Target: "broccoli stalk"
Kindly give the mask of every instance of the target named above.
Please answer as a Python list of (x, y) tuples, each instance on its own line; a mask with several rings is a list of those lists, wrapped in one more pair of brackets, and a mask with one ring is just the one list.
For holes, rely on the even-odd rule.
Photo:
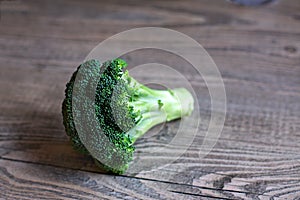
[(136, 84), (137, 89), (138, 87), (139, 94), (144, 94), (138, 96), (138, 98), (133, 101), (129, 101), (129, 105), (133, 107), (135, 111), (141, 113), (141, 120), (137, 123), (135, 127), (128, 131), (128, 133), (133, 143), (151, 128), (159, 124), (190, 115), (193, 109), (193, 99), (191, 95), (187, 90), (183, 88), (179, 88), (171, 90), (159, 90), (151, 89), (145, 86), (140, 84)]
[[(113, 147), (109, 146), (103, 142), (95, 139), (97, 149), (95, 161), (108, 171), (119, 174), (123, 173), (127, 170), (129, 162), (133, 160), (133, 153), (135, 149), (133, 145), (135, 141), (153, 127), (159, 124), (190, 115), (193, 110), (194, 101), (192, 96), (186, 89), (182, 88), (163, 90), (152, 89), (138, 82), (129, 75), (128, 71), (122, 72), (127, 65), (125, 61), (120, 59), (116, 59), (102, 64), (97, 60), (90, 60), (80, 65), (66, 86), (65, 97), (62, 107), (63, 119), (66, 132), (70, 139), (74, 148), (83, 153), (90, 153), (81, 140), (75, 127), (72, 106), (73, 89), (75, 80), (78, 70), (82, 67), (89, 70), (87, 74), (97, 74), (99, 78), (96, 90), (95, 99), (86, 102), (90, 103), (94, 101), (96, 115), (100, 128), (103, 133), (113, 145)], [(80, 89), (84, 91), (88, 82), (88, 78), (84, 78), (80, 83)], [(91, 110), (84, 110), (88, 113), (88, 118), (92, 117)], [(80, 110), (75, 110), (76, 114), (82, 114)], [(95, 130), (95, 127), (90, 127), (91, 131)]]

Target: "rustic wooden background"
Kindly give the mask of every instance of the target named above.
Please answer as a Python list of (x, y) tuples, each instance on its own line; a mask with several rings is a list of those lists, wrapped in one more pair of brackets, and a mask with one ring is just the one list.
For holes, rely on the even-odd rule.
[[(78, 1), (57, 0), (49, 1), (31, 1), (14, 0), (1, 2), (0, 41), (0, 199), (181, 199), (300, 199), (300, 24), (300, 0), (280, 0), (275, 3), (258, 7), (243, 7), (219, 0), (209, 0), (123, 1)], [(197, 145), (201, 144), (203, 138), (197, 137), (187, 152), (178, 160), (167, 168), (151, 173), (128, 174), (117, 176), (105, 174), (95, 166), (91, 158), (83, 156), (72, 150), (62, 124), (61, 107), (65, 85), (72, 73), (93, 47), (106, 38), (121, 31), (142, 26), (154, 26), (170, 28), (183, 32), (198, 41), (205, 47), (217, 64), (223, 77), (227, 93), (227, 112), (225, 125), (221, 136), (212, 152), (202, 160), (198, 158)], [(205, 125), (210, 116), (209, 107), (209, 96), (203, 80), (194, 76), (190, 68), (182, 64), (183, 73), (198, 90), (198, 96), (201, 106), (202, 125), (199, 131), (205, 131)], [(149, 151), (163, 141), (167, 141), (172, 135), (164, 134), (166, 129), (176, 129), (179, 121), (164, 125), (159, 135), (154, 135), (138, 142), (138, 150)], [(126, 56), (131, 64), (138, 64), (152, 61), (138, 53)], [(169, 65), (175, 64), (171, 56), (163, 56)], [(146, 54), (155, 54), (154, 58), (160, 56), (151, 51)]]

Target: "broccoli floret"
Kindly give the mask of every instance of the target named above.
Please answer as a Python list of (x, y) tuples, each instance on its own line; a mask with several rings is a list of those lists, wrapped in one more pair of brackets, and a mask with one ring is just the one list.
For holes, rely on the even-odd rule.
[[(81, 153), (90, 154), (90, 153), (81, 140), (76, 129), (74, 121), (74, 114), (83, 114), (79, 112), (87, 112), (87, 119), (81, 126), (91, 126), (89, 122), (93, 117), (95, 112), (100, 127), (88, 127), (92, 130), (99, 128), (102, 132), (102, 136), (107, 138), (113, 145), (108, 145), (100, 139), (90, 142), (95, 144), (97, 148), (96, 153), (92, 154), (96, 162), (109, 172), (120, 174), (124, 173), (127, 169), (130, 162), (133, 158), (135, 147), (133, 146), (134, 142), (155, 125), (190, 115), (193, 110), (194, 101), (192, 96), (185, 88), (179, 88), (170, 90), (160, 90), (152, 89), (138, 82), (129, 75), (128, 71), (123, 71), (127, 64), (124, 60), (118, 59), (101, 63), (97, 60), (93, 59), (81, 64), (72, 76), (70, 81), (66, 84), (65, 97), (62, 106), (63, 122), (67, 134), (70, 138), (73, 147)], [(79, 87), (83, 92), (90, 82), (89, 78), (94, 77), (98, 77), (96, 91), (93, 99), (86, 98), (83, 103), (83, 109), (76, 109), (72, 108), (72, 102), (74, 85), (76, 77), (80, 68), (83, 68), (89, 72), (78, 81)], [(87, 109), (87, 105), (94, 103), (94, 113)]]

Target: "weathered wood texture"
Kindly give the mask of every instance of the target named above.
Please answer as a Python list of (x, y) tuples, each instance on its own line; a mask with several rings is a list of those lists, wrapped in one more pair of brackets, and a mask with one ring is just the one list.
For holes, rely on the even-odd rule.
[[(152, 199), (300, 199), (300, 6), (300, 0), (280, 0), (275, 3), (258, 7), (240, 7), (221, 0), (153, 1), (65, 1), (1, 1), (0, 44), (0, 198), (9, 199)], [(131, 28), (144, 26), (157, 26), (175, 29), (191, 36), (205, 47), (217, 64), (224, 79), (227, 95), (227, 112), (225, 125), (222, 134), (212, 152), (201, 160), (198, 156), (198, 148), (204, 138), (197, 136), (188, 151), (175, 162), (164, 168), (149, 173), (126, 174), (122, 176), (107, 175), (95, 166), (91, 158), (80, 155), (71, 148), (62, 126), (61, 107), (65, 85), (74, 70), (94, 46), (104, 39), (114, 34)], [(205, 132), (210, 115), (210, 99), (204, 81), (190, 70), (185, 63), (174, 56), (147, 51), (135, 52), (126, 56), (131, 65), (152, 62), (159, 62), (173, 66), (183, 73), (197, 90), (202, 120), (199, 132)], [(161, 154), (157, 157), (148, 152), (172, 139), (173, 134), (166, 134), (166, 129), (175, 130), (179, 122), (177, 121), (165, 125), (158, 135), (145, 138), (137, 143), (137, 148), (147, 160), (169, 159)], [(151, 79), (151, 74), (140, 74), (140, 79)], [(170, 75), (165, 77), (171, 81), (176, 82)]]

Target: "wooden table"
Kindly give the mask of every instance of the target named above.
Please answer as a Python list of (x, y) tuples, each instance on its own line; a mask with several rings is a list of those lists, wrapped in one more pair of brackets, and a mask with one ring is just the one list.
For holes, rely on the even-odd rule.
[[(221, 0), (153, 1), (97, 1), (30, 1), (1, 1), (0, 43), (0, 198), (9, 199), (185, 199), (300, 199), (300, 23), (300, 2), (296, 0), (280, 0), (275, 3), (257, 7), (242, 7)], [(197, 136), (192, 145), (182, 157), (167, 167), (152, 173), (127, 174), (120, 176), (106, 174), (96, 167), (91, 158), (82, 155), (72, 150), (62, 124), (61, 108), (65, 85), (72, 73), (93, 47), (103, 40), (112, 35), (128, 29), (146, 26), (154, 26), (170, 28), (185, 33), (202, 44), (215, 61), (223, 77), (227, 94), (227, 111), (225, 125), (219, 140), (209, 155), (202, 159), (198, 158), (197, 145), (201, 144), (202, 138)], [(183, 61), (181, 68), (194, 87), (198, 88), (201, 114), (201, 126), (198, 131), (204, 131), (210, 116), (210, 99), (205, 85), (202, 79), (194, 76)], [(179, 121), (165, 124), (160, 134), (149, 137), (139, 144), (137, 149), (146, 150), (172, 137), (163, 133), (167, 129), (176, 129)], [(146, 52), (136, 52), (126, 57), (131, 65), (158, 61), (142, 55)], [(159, 61), (176, 66), (172, 56), (161, 56)], [(155, 54), (157, 59), (160, 55), (150, 50), (146, 54)], [(147, 79), (148, 75), (144, 74), (142, 78)]]

